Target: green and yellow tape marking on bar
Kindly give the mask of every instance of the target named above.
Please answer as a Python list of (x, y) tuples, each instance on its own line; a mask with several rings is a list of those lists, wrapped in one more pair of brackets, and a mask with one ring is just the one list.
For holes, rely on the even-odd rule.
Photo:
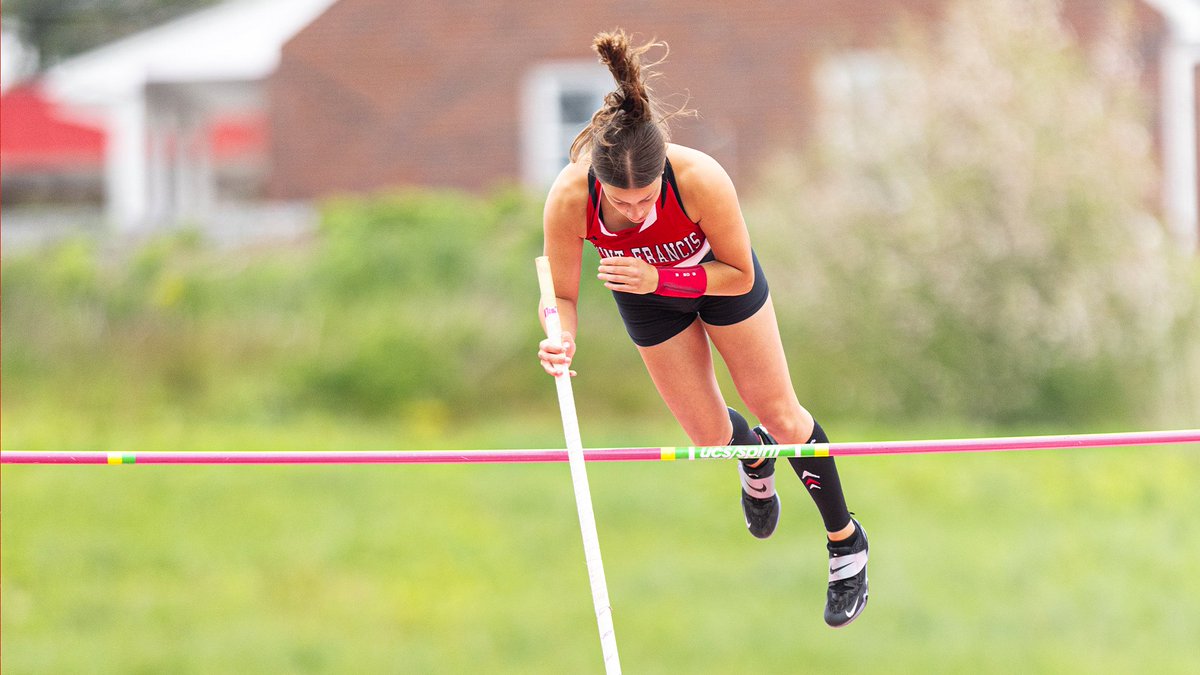
[(803, 445), (798, 447), (798, 451), (797, 456), (804, 457), (830, 457), (830, 445), (827, 443), (816, 443), (818, 444)]
[(107, 463), (111, 465), (124, 464), (136, 464), (136, 455), (132, 453), (114, 452), (109, 452), (107, 458)]

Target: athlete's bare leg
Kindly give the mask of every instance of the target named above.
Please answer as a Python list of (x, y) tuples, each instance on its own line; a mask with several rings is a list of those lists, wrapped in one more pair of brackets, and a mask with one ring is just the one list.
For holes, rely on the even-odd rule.
[(652, 380), (665, 403), (695, 445), (711, 446), (728, 444), (733, 433), (725, 402), (719, 388), (714, 371), (710, 345), (702, 323), (698, 319), (681, 333), (658, 345), (638, 348)]
[(727, 326), (704, 325), (705, 330), (726, 363), (738, 392), (750, 411), (772, 434), (781, 444), (805, 443), (811, 436), (813, 429), (813, 417), (800, 405), (791, 380), (772, 302), (769, 297), (763, 307), (753, 316), (736, 324)]
[[(778, 442), (786, 444), (806, 443), (811, 437), (815, 426), (812, 416), (799, 402), (792, 383), (782, 344), (772, 301), (769, 297), (767, 302), (754, 316), (730, 326), (705, 325), (705, 329), (727, 365), (736, 388), (750, 411), (775, 437)], [(855, 528), (852, 519), (845, 527), (827, 532), (832, 541), (843, 540), (854, 533)]]

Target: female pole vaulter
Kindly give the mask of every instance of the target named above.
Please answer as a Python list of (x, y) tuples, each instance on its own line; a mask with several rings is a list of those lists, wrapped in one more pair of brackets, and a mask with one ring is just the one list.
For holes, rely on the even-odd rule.
[[(798, 400), (791, 381), (766, 278), (753, 252), (734, 186), (718, 161), (700, 151), (668, 142), (666, 121), (683, 110), (666, 116), (647, 85), (658, 62), (642, 67), (641, 56), (663, 42), (634, 46), (623, 30), (597, 35), (592, 45), (618, 85), (572, 144), (569, 162), (551, 187), (544, 212), (544, 253), (550, 260), (562, 329), (562, 347), (543, 340), (538, 354), (545, 371), (555, 375), (569, 368), (574, 351), (583, 242), (594, 244), (602, 257), (596, 276), (612, 292), (625, 325), (661, 397), (696, 446), (828, 442), (825, 432)], [(868, 537), (847, 508), (834, 458), (788, 458), (821, 514), (828, 537), (829, 569), (825, 622), (836, 628), (859, 617), (868, 599)], [(774, 484), (775, 458), (739, 461), (742, 507), (748, 530), (758, 539), (771, 536), (779, 519), (780, 503)], [(752, 430), (744, 417), (725, 403), (714, 373), (710, 340), (726, 364), (740, 396), (761, 425)]]

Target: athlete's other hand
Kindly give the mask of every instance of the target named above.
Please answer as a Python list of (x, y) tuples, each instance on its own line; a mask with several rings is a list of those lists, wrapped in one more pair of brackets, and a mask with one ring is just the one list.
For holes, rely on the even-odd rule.
[(538, 356), (545, 371), (555, 377), (567, 372), (573, 377), (578, 374), (568, 368), (575, 352), (575, 345), (573, 335), (567, 331), (561, 331), (561, 345), (553, 345), (548, 338), (540, 341)]
[(656, 268), (643, 260), (633, 257), (619, 256), (603, 258), (600, 262), (598, 278), (603, 281), (605, 287), (615, 291), (638, 294), (646, 294), (653, 293), (658, 287), (658, 273)]

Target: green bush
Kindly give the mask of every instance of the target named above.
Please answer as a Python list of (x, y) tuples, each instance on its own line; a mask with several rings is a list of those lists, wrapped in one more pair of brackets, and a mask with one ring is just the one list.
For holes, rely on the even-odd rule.
[[(295, 419), (312, 414), (429, 427), (448, 420), (542, 406), (554, 411), (554, 388), (533, 357), (542, 333), (536, 318), (537, 288), (532, 261), (541, 251), (541, 201), (511, 188), (483, 198), (455, 192), (414, 190), (331, 200), (324, 205), (319, 229), (310, 240), (269, 250), (215, 250), (193, 231), (167, 234), (118, 252), (78, 240), (4, 260), (3, 365), (9, 400), (37, 399), (86, 418), (179, 419), (198, 424), (217, 419)], [(611, 340), (592, 335), (580, 360), (597, 375), (641, 368), (634, 349), (620, 338), (615, 322)], [(637, 386), (621, 391), (581, 388), (580, 402), (629, 409), (653, 396), (653, 389)], [(585, 303), (602, 308), (612, 304), (598, 283), (584, 289)]]
[[(532, 357), (541, 335), (535, 312), (538, 294), (532, 261), (541, 251), (541, 201), (514, 189), (498, 191), (486, 199), (450, 191), (408, 190), (390, 194), (333, 200), (325, 205), (318, 246), (314, 249), (315, 288), (322, 315), (321, 327), (312, 345), (289, 356), (295, 400), (306, 406), (371, 415), (393, 414), (434, 405), (461, 415), (510, 409), (541, 400), (552, 406), (553, 387)], [(588, 348), (579, 358), (597, 374), (641, 368), (634, 349), (620, 338), (620, 325), (610, 325), (585, 338)], [(581, 401), (627, 409), (653, 396), (653, 390), (611, 391), (581, 387)], [(584, 313), (612, 304), (602, 286), (585, 282), (581, 302)]]

